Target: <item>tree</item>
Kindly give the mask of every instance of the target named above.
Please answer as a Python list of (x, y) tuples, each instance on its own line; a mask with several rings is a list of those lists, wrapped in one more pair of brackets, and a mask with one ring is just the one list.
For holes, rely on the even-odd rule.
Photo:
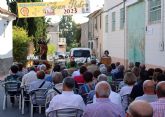
[[(18, 18), (13, 22), (14, 26), (22, 27), (23, 29), (27, 30), (28, 35), (29, 37), (33, 37), (32, 40), (33, 38), (33, 42), (36, 52), (39, 52), (37, 51), (39, 47), (38, 42), (41, 38), (44, 39), (42, 38), (46, 39), (46, 29), (48, 25), (46, 22), (44, 17), (38, 17), (36, 18)], [(12, 12), (16, 14), (17, 14), (17, 3), (15, 2), (10, 2), (12, 3), (8, 4), (10, 8), (11, 12)], [(19, 2), (42, 2), (42, 0), (19, 0)]]
[(22, 28), (14, 26), (13, 29), (13, 51), (14, 61), (16, 61), (20, 62), (25, 63), (26, 61), (28, 50), (28, 45), (31, 40), (30, 36), (29, 38), (27, 32), (27, 31)]
[(54, 44), (48, 44), (48, 55), (53, 55), (56, 50), (56, 48)]
[(78, 25), (73, 21), (72, 20), (72, 16), (63, 16), (60, 22), (59, 26), (60, 34), (60, 38), (66, 38), (67, 47), (67, 51), (74, 47), (79, 47), (80, 45), (81, 30), (79, 25)]

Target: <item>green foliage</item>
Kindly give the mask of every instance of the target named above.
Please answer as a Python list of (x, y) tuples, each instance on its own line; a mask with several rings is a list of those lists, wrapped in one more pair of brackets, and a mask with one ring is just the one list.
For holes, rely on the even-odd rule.
[[(34, 18), (18, 18), (13, 22), (14, 26), (22, 27), (23, 29), (27, 30), (28, 35), (29, 37), (33, 37), (33, 43), (36, 51), (37, 50), (39, 49), (38, 41), (42, 38), (42, 39), (46, 39), (46, 29), (48, 25), (47, 22), (46, 22), (44, 17), (38, 17)], [(9, 5), (11, 12), (13, 12), (13, 13), (17, 14), (17, 6), (16, 2), (11, 2)], [(19, 0), (19, 2), (41, 2), (44, 0)]]
[(48, 55), (53, 55), (56, 50), (56, 48), (54, 44), (48, 44)]
[(28, 36), (27, 31), (22, 28), (14, 26), (13, 31), (13, 52), (14, 60), (20, 62), (25, 63), (26, 61), (27, 54), (28, 50), (28, 43), (30, 42), (30, 38)]
[(73, 21), (72, 20), (72, 16), (63, 16), (60, 22), (59, 26), (60, 34), (60, 38), (66, 38), (67, 47), (67, 51), (68, 51), (72, 48), (75, 47), (79, 47), (80, 45), (81, 29), (79, 25), (78, 25)]

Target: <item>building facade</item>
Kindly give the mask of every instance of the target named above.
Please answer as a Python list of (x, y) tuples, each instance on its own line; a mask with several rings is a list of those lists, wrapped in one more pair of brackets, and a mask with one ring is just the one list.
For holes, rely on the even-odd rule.
[(100, 58), (102, 56), (103, 50), (102, 46), (103, 38), (103, 28), (102, 23), (103, 25), (102, 21), (103, 23), (102, 12), (103, 9), (98, 9), (100, 10), (97, 10), (92, 13), (88, 16), (89, 20), (88, 25), (88, 47), (92, 49), (95, 54), (96, 54), (97, 58)]
[(81, 24), (81, 47), (86, 48), (88, 47), (88, 22)]
[(139, 62), (144, 63), (149, 67), (165, 67), (165, 63), (164, 58), (165, 60), (164, 41), (164, 35), (165, 37), (164, 30), (165, 26), (164, 21), (165, 11), (164, 13), (165, 8), (164, 6), (165, 0), (124, 0), (126, 1), (120, 0), (110, 0), (112, 1), (105, 0), (104, 11), (103, 16), (105, 23), (104, 21), (103, 38), (103, 49), (109, 50), (113, 62), (115, 62), (119, 61), (127, 66), (128, 62)]
[(6, 1), (7, 0), (1, 0), (0, 9), (0, 67), (1, 65), (0, 70), (0, 76), (6, 75), (8, 72), (10, 66), (11, 66), (13, 58), (12, 51), (13, 47), (12, 34), (12, 21), (15, 20), (16, 16), (16, 15), (8, 11), (8, 7)]

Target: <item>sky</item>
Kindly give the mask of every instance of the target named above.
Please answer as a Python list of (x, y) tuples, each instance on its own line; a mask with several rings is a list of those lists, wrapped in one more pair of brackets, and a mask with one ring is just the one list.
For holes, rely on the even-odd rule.
[[(91, 13), (96, 10), (102, 7), (104, 3), (104, 0), (90, 0), (90, 4), (91, 8), (90, 7)], [(88, 18), (86, 16), (89, 14), (77, 14), (73, 16), (73, 20), (77, 23), (81, 23), (80, 24), (88, 21)], [(53, 19), (51, 20), (53, 24), (54, 23), (59, 22), (60, 21), (60, 17), (58, 16), (49, 16), (47, 17)], [(58, 0), (44, 0), (44, 2), (53, 2)]]

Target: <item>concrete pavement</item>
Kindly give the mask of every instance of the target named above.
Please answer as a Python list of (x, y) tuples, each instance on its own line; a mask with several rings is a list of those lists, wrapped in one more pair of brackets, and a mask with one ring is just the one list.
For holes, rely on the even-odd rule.
[[(10, 99), (8, 99), (8, 105), (7, 103), (8, 106), (6, 110), (4, 112), (2, 108), (3, 106), (2, 107), (3, 103), (3, 99), (4, 91), (2, 86), (0, 86), (0, 117), (30, 117), (30, 107), (28, 110), (28, 107), (25, 107), (25, 114), (23, 115), (22, 116), (21, 112), (18, 107), (18, 102), (15, 106), (14, 104), (14, 107), (11, 106)], [(43, 111), (42, 114), (38, 114), (38, 112), (35, 112), (33, 117), (45, 117), (45, 115)]]

